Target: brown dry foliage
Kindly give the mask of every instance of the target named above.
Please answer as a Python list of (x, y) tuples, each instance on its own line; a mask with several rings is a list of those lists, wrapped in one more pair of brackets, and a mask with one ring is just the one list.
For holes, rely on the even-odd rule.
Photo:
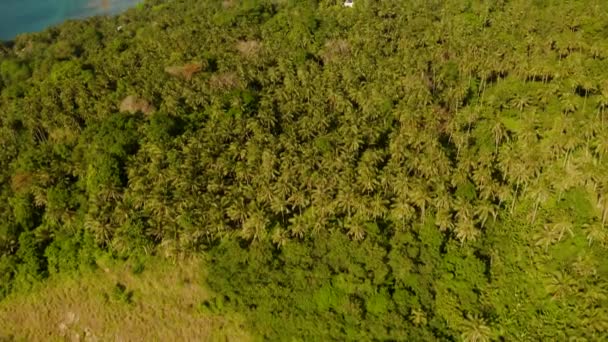
[(341, 58), (349, 56), (351, 52), (351, 47), (348, 41), (341, 39), (333, 39), (326, 42), (324, 50), (322, 54), (322, 58), (326, 61), (337, 61)]
[(119, 108), (120, 112), (127, 112), (133, 114), (140, 112), (145, 113), (143, 114), (149, 115), (156, 111), (156, 108), (147, 101), (143, 99), (133, 95), (129, 95), (122, 101)]
[(0, 57), (8, 56), (10, 52), (10, 48), (7, 47), (9, 46), (5, 46), (3, 42), (0, 42)]
[(31, 185), (33, 180), (33, 176), (31, 173), (27, 172), (19, 172), (14, 175), (13, 176), (11, 180), (11, 187), (14, 192), (19, 192), (22, 190), (26, 189)]
[(256, 40), (248, 40), (246, 41), (238, 41), (236, 45), (237, 50), (238, 50), (241, 55), (247, 58), (251, 58), (255, 57), (259, 54), (261, 46), (260, 42)]
[[(195, 260), (184, 260), (178, 266), (163, 262), (150, 264), (150, 269), (134, 276), (129, 265), (118, 266), (100, 264), (100, 269), (92, 274), (85, 274), (75, 279), (50, 279), (45, 286), (26, 294), (14, 295), (0, 302), (0, 342), (2, 336), (12, 336), (19, 341), (203, 341), (249, 341), (248, 335), (239, 327), (242, 321), (236, 317), (223, 317), (199, 312), (197, 308), (200, 302), (210, 297), (207, 291), (196, 282), (200, 274), (200, 263)], [(133, 291), (132, 304), (105, 299), (117, 283), (123, 284), (128, 290)]]
[[(31, 54), (33, 52), (34, 48), (33, 42), (28, 40), (23, 44), (16, 44), (15, 49), (14, 48), (15, 54), (19, 57), (24, 58)], [(17, 48), (18, 45), (21, 48)]]
[(235, 0), (225, 0), (223, 1), (222, 2), (222, 7), (225, 9), (231, 8), (235, 6), (237, 3), (237, 1)]
[(71, 125), (67, 124), (62, 127), (57, 127), (50, 130), (49, 134), (49, 138), (52, 142), (57, 143), (75, 143), (78, 138), (80, 132), (80, 128), (76, 125)]
[(203, 64), (199, 62), (194, 63), (190, 63), (180, 66), (170, 66), (165, 68), (165, 72), (172, 76), (179, 77), (184, 79), (189, 80), (193, 77), (193, 75), (203, 70)]
[(236, 73), (232, 72), (225, 72), (223, 73), (216, 74), (211, 77), (209, 81), (210, 85), (213, 89), (218, 89), (223, 90), (235, 88), (240, 85), (240, 81)]

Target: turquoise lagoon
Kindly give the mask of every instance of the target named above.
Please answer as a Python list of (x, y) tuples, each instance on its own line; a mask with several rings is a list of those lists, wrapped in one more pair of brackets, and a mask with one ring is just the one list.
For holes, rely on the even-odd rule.
[(0, 40), (9, 40), (13, 38), (18, 34), (22, 33), (39, 31), (53, 25), (58, 24), (68, 19), (81, 18), (96, 15), (116, 14), (133, 6), (141, 0), (0, 0)]

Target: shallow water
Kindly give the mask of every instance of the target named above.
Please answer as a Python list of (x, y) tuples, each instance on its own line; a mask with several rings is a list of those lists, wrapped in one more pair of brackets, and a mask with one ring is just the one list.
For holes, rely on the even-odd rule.
[(135, 5), (141, 0), (0, 0), (0, 40), (6, 40), (14, 38), (18, 34), (28, 32), (40, 31), (48, 27), (62, 22), (68, 19), (79, 18), (101, 14), (115, 14)]

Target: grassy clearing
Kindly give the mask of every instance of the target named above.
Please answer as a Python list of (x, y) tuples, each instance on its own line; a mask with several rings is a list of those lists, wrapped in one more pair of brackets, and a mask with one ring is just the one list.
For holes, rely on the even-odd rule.
[(51, 279), (29, 293), (15, 294), (0, 303), (0, 340), (37, 341), (248, 341), (248, 337), (241, 329), (238, 317), (221, 317), (201, 312), (199, 304), (209, 297), (209, 292), (200, 285), (201, 263), (197, 260), (184, 261), (174, 264), (155, 259), (146, 261), (146, 268), (131, 262), (124, 263), (100, 262), (100, 270), (76, 277)]

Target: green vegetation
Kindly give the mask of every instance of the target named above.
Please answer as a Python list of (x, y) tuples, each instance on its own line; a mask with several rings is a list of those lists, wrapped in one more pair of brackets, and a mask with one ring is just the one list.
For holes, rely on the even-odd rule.
[(225, 313), (221, 316), (205, 312), (200, 303), (201, 299), (210, 298), (211, 294), (200, 285), (200, 261), (190, 259), (177, 265), (155, 258), (146, 258), (144, 268), (141, 261), (118, 262), (101, 257), (99, 269), (76, 277), (55, 277), (37, 285), (34, 291), (13, 294), (0, 303), (0, 316), (2, 320), (0, 327), (0, 341), (89, 341), (250, 341), (249, 337), (241, 330), (242, 318)]
[[(344, 8), (339, 1), (235, 1), (153, 0), (118, 17), (73, 21), (37, 34), (23, 35), (0, 49), (0, 295), (8, 306), (57, 278), (91, 279), (106, 259), (137, 264), (136, 273), (155, 267), (149, 256), (178, 264), (195, 256), (205, 259), (197, 272), (212, 295), (196, 295), (196, 312), (178, 311), (188, 317), (245, 317), (244, 329), (253, 340), (290, 341), (342, 341), (387, 340), (410, 341), (595, 341), (608, 339), (608, 57), (608, 1), (451, 0), (355, 1), (354, 8)], [(107, 286), (101, 300), (126, 308), (142, 302), (141, 291), (118, 279)]]

